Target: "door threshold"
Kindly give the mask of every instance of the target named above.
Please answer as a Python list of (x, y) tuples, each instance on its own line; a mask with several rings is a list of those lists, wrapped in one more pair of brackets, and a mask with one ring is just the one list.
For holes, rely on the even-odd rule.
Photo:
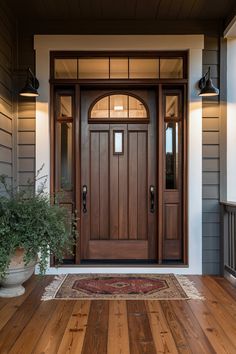
[(81, 265), (120, 265), (139, 265), (156, 264), (156, 260), (124, 260), (126, 259), (121, 260), (117, 259), (118, 260), (115, 259), (111, 260), (81, 260)]
[[(117, 264), (92, 264), (74, 265), (70, 265), (52, 266), (47, 269), (46, 275), (55, 275), (78, 274), (171, 274), (186, 274), (184, 275), (193, 274), (202, 274), (202, 270), (196, 271), (196, 269), (183, 264), (174, 264), (170, 265), (162, 264), (160, 265), (156, 263), (154, 264), (139, 264), (135, 265)], [(36, 274), (39, 274), (39, 270), (36, 266)]]
[(58, 265), (57, 268), (87, 268), (85, 267), (92, 268), (173, 268), (179, 267), (182, 268), (187, 268), (189, 264), (183, 264), (183, 262), (177, 261), (163, 261), (162, 264), (158, 264), (155, 260), (147, 260), (139, 261), (141, 260), (136, 261), (126, 260), (105, 260), (107, 261), (102, 260), (98, 261), (98, 260), (84, 260), (79, 264), (70, 264), (72, 263)]

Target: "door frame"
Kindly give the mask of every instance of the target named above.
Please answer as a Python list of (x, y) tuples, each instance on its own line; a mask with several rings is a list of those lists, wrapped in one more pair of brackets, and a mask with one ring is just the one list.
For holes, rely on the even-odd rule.
[[(183, 260), (182, 265), (188, 265), (188, 240), (187, 229), (188, 231), (187, 202), (188, 198), (187, 191), (188, 190), (186, 173), (188, 168), (187, 163), (187, 143), (186, 139), (187, 135), (187, 113), (186, 109), (187, 103), (186, 95), (188, 87), (187, 71), (188, 63), (188, 53), (185, 51), (148, 51), (144, 52), (128, 51), (100, 51), (66, 52), (63, 51), (59, 52), (50, 52), (50, 69), (51, 77), (50, 81), (51, 103), (51, 110), (54, 105), (55, 95), (54, 91), (55, 87), (73, 87), (75, 97), (80, 97), (80, 90), (84, 87), (91, 89), (112, 89), (123, 90), (145, 88), (152, 88), (156, 90), (156, 101), (157, 133), (156, 137), (157, 141), (157, 201), (158, 199), (157, 226), (157, 264), (162, 266), (163, 252), (164, 223), (163, 208), (163, 174), (164, 142), (162, 133), (164, 128), (164, 124), (163, 120), (157, 118), (163, 116), (162, 103), (162, 89), (163, 85), (167, 86), (184, 87), (184, 110), (183, 114), (184, 132), (183, 140), (184, 144), (183, 165), (183, 185), (185, 185), (183, 198)], [(61, 58), (76, 57), (102, 57), (106, 56), (111, 57), (134, 57), (136, 56), (145, 58), (152, 57), (177, 57), (179, 56), (183, 58), (183, 79), (135, 79), (131, 81), (128, 79), (104, 79), (100, 80), (82, 79), (53, 79), (54, 65), (54, 58)], [(80, 255), (81, 243), (81, 157), (80, 140), (81, 130), (80, 100), (75, 99), (74, 112), (74, 144), (73, 148), (74, 154), (75, 171), (73, 171), (75, 184), (74, 187), (74, 200), (73, 200), (79, 221), (78, 229), (79, 241), (76, 242), (75, 255), (75, 264), (79, 266), (81, 259)], [(50, 150), (51, 164), (51, 169), (50, 187), (51, 191), (55, 191), (55, 136), (54, 119), (51, 119), (51, 141), (53, 145)], [(55, 265), (55, 261), (52, 256), (51, 265)]]
[[(70, 89), (73, 87), (75, 97), (80, 97), (81, 88), (98, 89), (111, 89), (123, 90), (126, 92), (130, 89), (152, 89), (156, 91), (156, 144), (157, 150), (156, 154), (157, 160), (157, 206), (157, 233), (156, 237), (157, 251), (157, 259), (156, 266), (164, 267), (166, 264), (162, 262), (163, 256), (163, 238), (164, 222), (163, 209), (164, 205), (163, 200), (163, 190), (164, 141), (163, 137), (164, 127), (164, 120), (158, 118), (163, 116), (163, 85), (170, 88), (174, 86), (182, 88), (183, 92), (183, 146), (182, 163), (183, 183), (184, 187), (182, 191), (183, 203), (183, 214), (182, 218), (183, 226), (183, 262), (179, 263), (168, 263), (170, 267), (188, 266), (188, 178), (187, 174), (188, 168), (188, 160), (187, 137), (188, 126), (187, 113), (187, 98), (188, 80), (184, 79), (179, 82), (175, 80), (160, 80), (150, 83), (150, 80), (140, 80), (136, 83), (124, 81), (123, 85), (121, 82), (115, 84), (107, 80), (98, 83), (84, 82), (79, 82), (67, 85)], [(81, 260), (80, 256), (81, 242), (81, 147), (81, 115), (80, 108), (81, 104), (80, 99), (75, 99), (74, 108), (74, 147), (73, 145), (75, 170), (74, 171), (74, 204), (77, 211), (78, 222), (77, 224), (79, 238), (76, 243), (75, 252), (75, 265), (80, 265)], [(55, 192), (55, 168), (56, 164), (55, 157), (55, 130), (54, 119), (50, 120), (50, 141), (52, 142), (50, 150), (51, 162), (50, 189)], [(51, 99), (51, 118), (55, 115), (54, 109), (56, 89), (65, 87), (65, 82), (63, 83), (52, 80), (50, 85)], [(55, 267), (55, 258), (51, 257), (50, 265)], [(140, 262), (139, 266), (143, 268), (143, 263)], [(67, 267), (67, 265), (62, 265), (59, 267)], [(125, 262), (122, 266), (126, 266)]]

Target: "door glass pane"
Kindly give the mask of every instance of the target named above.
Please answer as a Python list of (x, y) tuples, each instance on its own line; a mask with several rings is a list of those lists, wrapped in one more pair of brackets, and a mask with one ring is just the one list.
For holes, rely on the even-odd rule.
[(128, 96), (126, 95), (111, 95), (110, 98), (110, 118), (124, 118), (128, 117)]
[(55, 70), (54, 75), (56, 79), (77, 79), (77, 59), (55, 59)]
[(158, 78), (159, 76), (159, 59), (130, 59), (129, 62), (129, 77), (132, 78)]
[(128, 95), (118, 94), (116, 95), (111, 95), (104, 97), (96, 102), (92, 107), (90, 112), (89, 119), (108, 118), (119, 118), (124, 119), (122, 118), (148, 119), (148, 112), (144, 104), (139, 99)]
[(114, 154), (122, 154), (123, 152), (123, 132), (114, 132)]
[(111, 58), (110, 61), (110, 78), (128, 78), (128, 58)]
[(72, 97), (70, 96), (60, 96), (60, 103), (59, 116), (62, 117), (72, 117)]
[(165, 144), (166, 166), (166, 189), (177, 189), (178, 187), (178, 137), (179, 123), (174, 121), (170, 121), (165, 123)]
[(104, 79), (109, 78), (109, 59), (107, 58), (98, 58), (94, 59), (79, 59), (79, 78), (82, 79)]
[(165, 104), (165, 117), (177, 117), (179, 116), (178, 111), (178, 96), (166, 95), (168, 96), (165, 96), (166, 101)]
[(60, 124), (61, 130), (60, 139), (61, 137), (61, 146), (60, 153), (61, 169), (60, 173), (61, 177), (61, 188), (65, 190), (71, 190), (72, 188), (72, 123), (68, 123), (64, 122)]
[(171, 59), (160, 59), (160, 78), (183, 78), (183, 59), (181, 58), (175, 58)]
[(141, 101), (135, 98), (136, 97), (129, 96), (129, 118), (148, 118), (146, 109)]
[(109, 116), (109, 96), (108, 96), (99, 100), (94, 106), (91, 111), (91, 118), (108, 118)]

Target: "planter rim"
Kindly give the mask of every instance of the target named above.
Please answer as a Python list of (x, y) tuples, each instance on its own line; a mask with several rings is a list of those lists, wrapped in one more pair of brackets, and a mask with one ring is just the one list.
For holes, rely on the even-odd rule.
[(37, 263), (37, 261), (33, 261), (27, 265), (23, 266), (25, 267), (17, 268), (13, 268), (9, 269), (9, 267), (6, 271), (6, 275), (12, 273), (19, 273), (23, 271), (21, 270), (25, 270), (35, 267), (35, 266)]

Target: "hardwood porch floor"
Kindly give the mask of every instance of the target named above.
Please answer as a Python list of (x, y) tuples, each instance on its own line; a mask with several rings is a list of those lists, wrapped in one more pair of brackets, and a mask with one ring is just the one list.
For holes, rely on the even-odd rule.
[(10, 300), (4, 299), (0, 300), (0, 353), (45, 354), (64, 353), (81, 354), (130, 354), (179, 353), (183, 354), (192, 353), (202, 354), (207, 353), (232, 354), (236, 353), (236, 289), (224, 279), (219, 277), (199, 276), (191, 276), (190, 279), (195, 281), (196, 286), (205, 297), (205, 301), (196, 300), (180, 301), (68, 301), (55, 300), (46, 302), (40, 301), (45, 286), (53, 279), (50, 275), (41, 279), (34, 277), (26, 283), (27, 291), (23, 296)]

